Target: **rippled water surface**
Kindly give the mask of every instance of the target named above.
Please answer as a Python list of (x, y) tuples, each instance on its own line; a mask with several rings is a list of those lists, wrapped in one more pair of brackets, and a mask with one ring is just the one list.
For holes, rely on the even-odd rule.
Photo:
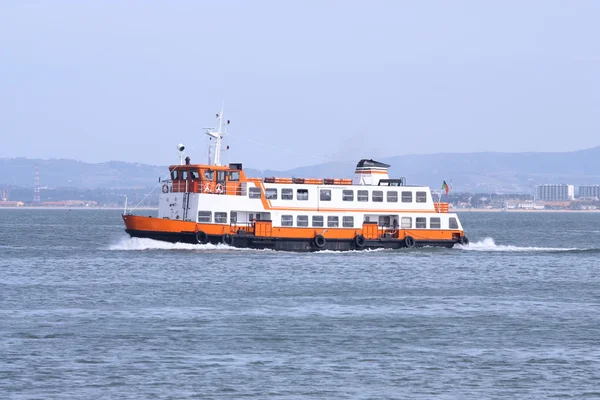
[(20, 399), (165, 398), (233, 398), (353, 398), (468, 399), (497, 398), (600, 398), (600, 213), (463, 213), (459, 215), (473, 244), (458, 248), (302, 254), (234, 249), (218, 246), (171, 245), (149, 240), (131, 239), (124, 234), (119, 212), (96, 210), (0, 210), (0, 398)]

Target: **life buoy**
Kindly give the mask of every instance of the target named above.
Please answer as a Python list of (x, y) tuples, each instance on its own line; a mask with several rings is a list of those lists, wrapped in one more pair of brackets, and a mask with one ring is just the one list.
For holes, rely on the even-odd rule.
[(223, 186), (221, 184), (217, 184), (215, 189), (215, 193), (218, 194), (224, 193), (223, 192)]
[(404, 240), (405, 245), (407, 248), (411, 248), (415, 246), (415, 242), (414, 238), (410, 236), (406, 236)]
[(462, 245), (468, 245), (470, 243), (469, 239), (465, 236), (463, 236), (459, 239), (459, 243)]
[(204, 188), (203, 192), (206, 193), (211, 193), (211, 190), (210, 183), (206, 183), (204, 187)]
[(169, 188), (167, 184), (163, 184), (162, 189), (162, 193), (167, 193), (169, 192)]
[(326, 243), (326, 240), (323, 235), (322, 235), (319, 234), (314, 237), (313, 241), (316, 247), (320, 249), (324, 247)]
[(199, 244), (204, 244), (208, 243), (209, 239), (207, 234), (203, 231), (198, 231), (196, 234), (196, 239)]
[(233, 243), (233, 238), (229, 233), (228, 235), (227, 233), (222, 236), (221, 240), (223, 244), (230, 245)]
[(365, 244), (365, 238), (363, 235), (359, 234), (354, 237), (354, 243), (357, 248), (363, 248)]

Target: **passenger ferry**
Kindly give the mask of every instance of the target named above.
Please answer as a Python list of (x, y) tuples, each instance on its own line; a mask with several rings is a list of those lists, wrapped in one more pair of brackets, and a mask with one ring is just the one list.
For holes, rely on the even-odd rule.
[(131, 237), (149, 238), (169, 242), (225, 244), (236, 247), (292, 251), (349, 250), (435, 246), (450, 247), (468, 242), (457, 215), (449, 212), (448, 203), (434, 202), (429, 186), (409, 186), (404, 178), (389, 178), (388, 172), (389, 165), (370, 159), (360, 160), (356, 166), (353, 179), (272, 177), (260, 178), (247, 177), (241, 163), (221, 164), (223, 112), (217, 114), (218, 126), (205, 132), (215, 141), (214, 153), (207, 164), (192, 164), (189, 157), (183, 158), (184, 145), (179, 145), (180, 163), (169, 167), (169, 179), (160, 182), (158, 217), (141, 216), (125, 211), (123, 218), (127, 232)]

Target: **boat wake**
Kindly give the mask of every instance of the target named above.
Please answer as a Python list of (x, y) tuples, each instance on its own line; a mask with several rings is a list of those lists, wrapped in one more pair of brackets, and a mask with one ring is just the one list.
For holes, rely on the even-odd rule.
[[(109, 246), (107, 250), (116, 251), (131, 251), (164, 250), (211, 251), (225, 251), (276, 252), (275, 250), (266, 249), (262, 250), (256, 249), (232, 247), (224, 244), (198, 244), (172, 243), (144, 238), (137, 238), (123, 237), (116, 243)], [(494, 252), (581, 252), (585, 253), (590, 252), (600, 252), (600, 249), (578, 248), (534, 247), (522, 247), (511, 245), (497, 245), (492, 237), (487, 237), (480, 241), (472, 242), (467, 245), (455, 245), (454, 248), (465, 251)], [(389, 249), (382, 249), (341, 251), (325, 250), (319, 251), (313, 254), (367, 253), (386, 251), (392, 251)]]
[(312, 253), (310, 254), (335, 254), (335, 255), (351, 253), (362, 254), (377, 252), (387, 252), (394, 251), (394, 249), (385, 248), (381, 248), (371, 249), (367, 248), (367, 249), (360, 250), (356, 249), (348, 250), (319, 250)]
[(468, 251), (495, 252), (556, 252), (579, 251), (585, 251), (589, 249), (573, 248), (565, 248), (543, 247), (522, 247), (511, 245), (497, 245), (492, 237), (487, 237), (480, 241), (471, 243), (467, 245), (455, 245), (455, 248)]
[(110, 245), (107, 249), (114, 251), (133, 251), (156, 250), (182, 250), (205, 251), (266, 251), (264, 250), (260, 250), (239, 248), (228, 246), (224, 244), (220, 244), (216, 245), (212, 244), (203, 244), (171, 243), (145, 238), (134, 238), (126, 237), (121, 239), (118, 243)]

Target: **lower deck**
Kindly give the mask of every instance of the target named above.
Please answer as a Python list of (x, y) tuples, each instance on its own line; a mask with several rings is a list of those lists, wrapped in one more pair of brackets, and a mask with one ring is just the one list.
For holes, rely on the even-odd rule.
[(124, 215), (126, 231), (131, 237), (147, 238), (169, 242), (200, 244), (225, 244), (233, 247), (305, 252), (325, 250), (341, 251), (371, 249), (393, 249), (432, 246), (441, 247), (451, 247), (458, 243), (468, 242), (462, 231), (456, 230), (412, 229), (413, 230), (381, 228), (375, 223), (364, 222), (362, 229), (328, 229), (292, 228), (284, 229), (272, 227), (271, 221), (260, 221), (244, 226), (201, 224), (185, 221), (176, 221), (142, 216)]

